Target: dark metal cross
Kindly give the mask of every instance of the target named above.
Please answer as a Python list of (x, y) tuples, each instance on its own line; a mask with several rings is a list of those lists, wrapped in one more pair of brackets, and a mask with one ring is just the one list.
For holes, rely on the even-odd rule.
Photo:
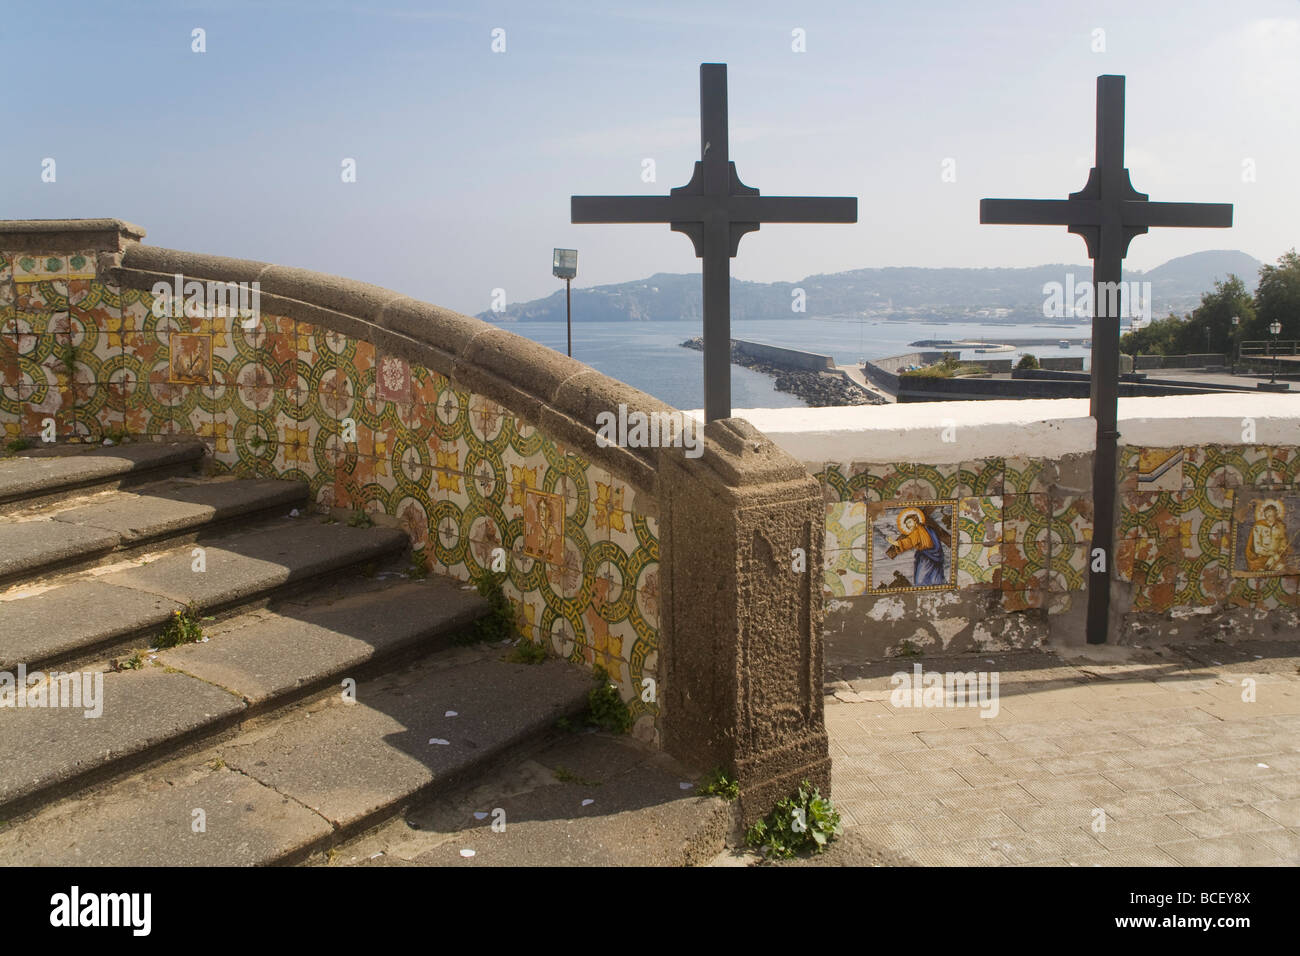
[(731, 416), (729, 259), (735, 256), (742, 235), (758, 230), (761, 222), (853, 223), (857, 221), (857, 198), (797, 197), (763, 197), (739, 180), (734, 163), (729, 160), (726, 64), (701, 64), (701, 160), (695, 163), (693, 175), (686, 185), (672, 189), (668, 196), (572, 196), (571, 219), (574, 224), (666, 222), (692, 239), (696, 255), (702, 259), (703, 285), (704, 398), (706, 422)]
[(1090, 567), (1087, 636), (1088, 643), (1106, 642), (1110, 603), (1110, 570), (1114, 562), (1114, 531), (1116, 483), (1117, 407), (1119, 380), (1120, 297), (1118, 291), (1129, 241), (1152, 227), (1231, 227), (1232, 204), (1148, 202), (1148, 196), (1133, 189), (1124, 161), (1124, 76), (1104, 75), (1097, 79), (1096, 122), (1096, 159), (1085, 187), (1065, 200), (981, 199), (980, 223), (1062, 225), (1083, 238), (1093, 265), (1093, 293), (1091, 414), (1096, 419), (1097, 434), (1093, 481), (1094, 525), (1089, 560)]

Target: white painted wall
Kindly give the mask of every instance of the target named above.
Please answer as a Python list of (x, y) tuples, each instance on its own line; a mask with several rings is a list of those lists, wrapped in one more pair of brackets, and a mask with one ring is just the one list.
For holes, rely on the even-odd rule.
[[(733, 416), (746, 419), (794, 457), (806, 463), (864, 461), (877, 462), (906, 461), (929, 464), (953, 463), (987, 457), (1056, 458), (1095, 449), (1095, 428), (1086, 399), (945, 402), (821, 408), (748, 409), (733, 411)], [(1300, 394), (1242, 393), (1126, 398), (1119, 399), (1120, 444), (1158, 447), (1217, 444), (1300, 445)], [(1254, 441), (1247, 441), (1243, 434), (1246, 418), (1254, 421)], [(687, 413), (702, 421), (702, 410)]]

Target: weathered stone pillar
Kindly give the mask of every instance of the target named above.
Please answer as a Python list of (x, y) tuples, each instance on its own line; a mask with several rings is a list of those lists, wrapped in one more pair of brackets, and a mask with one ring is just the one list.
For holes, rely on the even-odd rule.
[(736, 770), (741, 790), (741, 815), (745, 825), (766, 814), (777, 800), (793, 792), (805, 777), (829, 794), (830, 762), (824, 719), (821, 567), (824, 543), (824, 500), (819, 484), (802, 466), (742, 419), (713, 421), (705, 429), (705, 455), (694, 460), (668, 451), (660, 452), (657, 496), (661, 507), (661, 559), (666, 579), (661, 655), (664, 696), (664, 746), (668, 751), (704, 769), (718, 767)]

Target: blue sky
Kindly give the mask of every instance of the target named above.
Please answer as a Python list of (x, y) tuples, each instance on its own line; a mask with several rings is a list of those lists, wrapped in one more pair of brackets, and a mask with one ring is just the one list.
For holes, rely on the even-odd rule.
[[(1092, 156), (1095, 76), (1127, 74), (1127, 159), (1135, 187), (1157, 200), (1236, 203), (1233, 230), (1158, 230), (1133, 242), (1128, 264), (1140, 270), (1198, 249), (1239, 248), (1268, 262), (1300, 242), (1295, 91), (1300, 88), (1300, 1), (1055, 3), (1029, 2), (834, 3), (572, 2), (473, 3), (243, 2), (57, 2), (7, 19), (0, 46), (8, 134), (0, 140), (0, 216), (6, 218), (119, 217), (143, 225), (152, 244), (305, 267), (370, 281), (467, 313), (485, 310), (496, 287), (513, 303), (551, 293), (551, 247), (580, 249), (578, 287), (699, 269), (688, 240), (664, 225), (576, 226), (568, 223), (570, 194), (659, 194), (687, 181), (698, 152), (698, 65), (728, 63), (732, 157), (743, 180), (768, 195), (858, 195), (858, 225), (769, 225), (743, 239), (732, 275), (762, 282), (878, 265), (991, 266), (1085, 261), (1082, 242), (1059, 228), (978, 226), (978, 199), (985, 196), (1060, 198), (1082, 187)], [(192, 29), (206, 30), (206, 53), (191, 52)], [(357, 182), (339, 178), (343, 159), (356, 159)], [(56, 182), (40, 181), (44, 158), (56, 159)], [(505, 53), (491, 51), (493, 29), (505, 29)], [(940, 179), (944, 159), (955, 159), (956, 182)], [(655, 160), (656, 183), (641, 182), (646, 158)], [(806, 53), (791, 50), (795, 29), (806, 31)], [(1097, 29), (1105, 31), (1105, 53), (1092, 50)], [(1249, 160), (1256, 180), (1242, 181)]]

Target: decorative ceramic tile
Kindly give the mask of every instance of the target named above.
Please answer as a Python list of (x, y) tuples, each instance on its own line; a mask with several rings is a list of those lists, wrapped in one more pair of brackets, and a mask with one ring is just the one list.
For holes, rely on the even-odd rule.
[(1017, 458), (1006, 458), (1004, 462), (1003, 495), (1024, 495), (1048, 492), (1048, 482), (1045, 474), (1047, 462), (1039, 459)]
[(170, 336), (169, 366), (168, 381), (174, 384), (202, 385), (212, 383), (212, 336), (207, 334), (185, 334), (177, 333)]
[(34, 253), (17, 253), (12, 260), (13, 280), (17, 283), (26, 283), (50, 279), (54, 277), (67, 277), (67, 258), (63, 256)]
[(562, 564), (564, 559), (564, 532), (562, 521), (564, 506), (563, 499), (558, 495), (526, 489), (524, 493), (525, 553), (551, 564)]
[(959, 541), (963, 543), (992, 544), (1000, 542), (1002, 538), (1003, 506), (1003, 497), (1000, 495), (963, 497), (959, 499), (958, 512), (958, 523)]
[(865, 550), (867, 526), (866, 521), (866, 507), (864, 502), (845, 501), (827, 505), (825, 522), (826, 530), (825, 550), (830, 551), (848, 549)]
[(987, 544), (962, 540), (958, 547), (957, 572), (957, 588), (1001, 588), (1002, 545), (1000, 540)]
[(1059, 549), (1067, 551), (1086, 546), (1091, 541), (1093, 528), (1093, 502), (1090, 496), (1064, 495), (1053, 493), (1047, 498), (1052, 515), (1049, 527), (1050, 550), (1053, 554)]
[(1044, 608), (1048, 594), (1045, 589), (1033, 588), (1021, 590), (1003, 590), (1001, 594), (1001, 607), (1004, 612), (1017, 612)]
[(960, 465), (958, 489), (961, 495), (972, 497), (1000, 497), (1004, 490), (1005, 458), (990, 458), (964, 462)]
[(866, 587), (866, 575), (865, 552), (846, 549), (832, 550), (826, 549), (824, 555), (823, 590), (828, 597), (848, 597), (864, 594)]
[(375, 394), (378, 401), (408, 404), (412, 402), (411, 374), (409, 364), (404, 358), (382, 354), (378, 357)]
[(868, 588), (871, 592), (951, 589), (956, 587), (956, 565), (954, 551), (957, 499), (919, 499), (881, 502), (867, 506), (867, 550)]
[(1231, 573), (1233, 577), (1275, 577), (1300, 574), (1300, 495), (1279, 494), (1270, 490), (1244, 489), (1237, 490), (1233, 519), (1231, 549)]

